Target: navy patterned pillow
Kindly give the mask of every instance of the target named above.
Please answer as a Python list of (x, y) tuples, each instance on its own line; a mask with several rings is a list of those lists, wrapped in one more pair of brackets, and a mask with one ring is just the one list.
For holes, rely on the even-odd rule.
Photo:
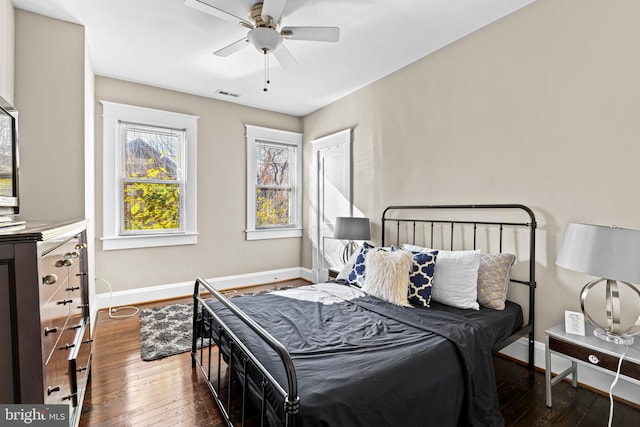
[(412, 305), (422, 307), (429, 307), (431, 299), (431, 295), (433, 279), (438, 251), (434, 250), (426, 252), (418, 252), (410, 251), (412, 254), (412, 268), (409, 277), (409, 283), (408, 300)]
[(347, 277), (345, 281), (348, 284), (360, 287), (364, 286), (365, 278), (365, 265), (366, 255), (368, 251), (375, 248), (375, 247), (371, 245), (366, 242), (364, 242), (360, 249), (353, 265), (350, 272)]

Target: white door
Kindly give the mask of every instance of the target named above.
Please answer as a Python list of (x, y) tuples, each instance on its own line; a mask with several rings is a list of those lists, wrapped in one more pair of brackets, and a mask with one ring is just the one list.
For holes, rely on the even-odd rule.
[(342, 248), (342, 242), (332, 239), (336, 216), (352, 216), (351, 185), (351, 130), (347, 129), (331, 135), (312, 141), (315, 176), (312, 194), (311, 224), (313, 248), (313, 269), (319, 282), (327, 279), (329, 267), (341, 268), (342, 264), (339, 260), (339, 254)]

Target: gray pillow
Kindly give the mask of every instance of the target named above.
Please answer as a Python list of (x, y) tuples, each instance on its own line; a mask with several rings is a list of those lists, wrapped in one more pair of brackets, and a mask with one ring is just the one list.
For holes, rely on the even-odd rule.
[(484, 306), (490, 308), (497, 310), (504, 310), (509, 281), (510, 281), (511, 269), (515, 261), (515, 255), (506, 253), (481, 255), (481, 258), (478, 273), (478, 283), (477, 288), (478, 302)]

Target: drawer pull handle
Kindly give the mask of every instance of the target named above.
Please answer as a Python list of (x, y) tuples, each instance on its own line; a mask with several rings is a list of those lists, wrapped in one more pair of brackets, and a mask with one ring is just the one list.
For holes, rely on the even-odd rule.
[(55, 263), (55, 266), (58, 267), (68, 267), (72, 265), (73, 263), (74, 262), (70, 259), (65, 259), (61, 260), (57, 260)]
[(71, 299), (67, 300), (62, 300), (57, 302), (58, 305), (65, 305), (73, 302), (73, 300)]
[(79, 272), (81, 273), (76, 273), (76, 276), (80, 277), (88, 275), (87, 274), (87, 272)]
[(63, 402), (65, 400), (70, 400), (75, 397), (75, 395), (77, 394), (73, 393), (71, 394), (70, 394), (62, 398)]
[(58, 392), (61, 390), (61, 386), (57, 385), (59, 386), (51, 387), (50, 385), (47, 389), (47, 394), (49, 397), (52, 393), (56, 392)]
[(47, 327), (45, 327), (44, 332), (45, 336), (48, 336), (49, 334), (56, 333), (58, 332), (58, 328), (56, 327), (51, 328)]
[(71, 286), (73, 287), (66, 288), (66, 291), (72, 292), (80, 289), (80, 287), (79, 286), (75, 287)]
[(74, 325), (69, 327), (68, 329), (71, 330), (75, 330), (80, 328), (83, 326), (80, 324), (76, 325)]
[(85, 366), (83, 367), (79, 367), (77, 370), (77, 372), (82, 372), (87, 370), (87, 367)]
[(599, 358), (595, 355), (589, 355), (588, 358), (589, 362), (593, 364), (598, 364), (599, 362)]
[(75, 247), (76, 250), (80, 250), (85, 249), (87, 248), (87, 244), (83, 243), (81, 244), (76, 244)]
[(72, 258), (78, 258), (80, 256), (79, 252), (75, 251), (73, 252), (71, 252), (65, 253), (64, 257), (67, 259)]
[(54, 274), (49, 274), (45, 276), (42, 279), (43, 284), (48, 285), (55, 284), (57, 281), (57, 276)]
[(71, 344), (68, 343), (58, 349), (63, 350), (68, 350), (76, 346), (73, 343)]
[(88, 339), (82, 342), (84, 344), (89, 344), (93, 342), (95, 340), (91, 339)]

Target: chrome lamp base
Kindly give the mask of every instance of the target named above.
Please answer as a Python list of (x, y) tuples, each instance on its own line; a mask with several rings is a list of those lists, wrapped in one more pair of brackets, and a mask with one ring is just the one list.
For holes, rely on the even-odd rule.
[[(598, 338), (604, 341), (622, 345), (629, 345), (633, 343), (634, 339), (633, 335), (640, 333), (640, 316), (635, 320), (634, 324), (625, 330), (621, 330), (620, 321), (620, 303), (618, 283), (628, 286), (640, 296), (640, 291), (630, 284), (626, 282), (619, 282), (615, 280), (607, 279), (596, 279), (586, 284), (581, 291), (580, 298), (581, 308), (588, 322), (595, 326), (594, 335)], [(606, 297), (605, 304), (607, 320), (607, 325), (602, 325), (595, 321), (585, 309), (585, 300), (590, 290), (595, 286), (606, 280)]]
[(358, 249), (358, 245), (353, 241), (349, 241), (344, 247), (341, 253), (341, 261), (345, 266), (349, 261), (350, 259), (353, 254)]
[(620, 345), (632, 345), (634, 342), (634, 337), (630, 335), (623, 334), (619, 335), (614, 335), (605, 330), (601, 328), (596, 328), (594, 331), (594, 336), (604, 341), (609, 342)]

